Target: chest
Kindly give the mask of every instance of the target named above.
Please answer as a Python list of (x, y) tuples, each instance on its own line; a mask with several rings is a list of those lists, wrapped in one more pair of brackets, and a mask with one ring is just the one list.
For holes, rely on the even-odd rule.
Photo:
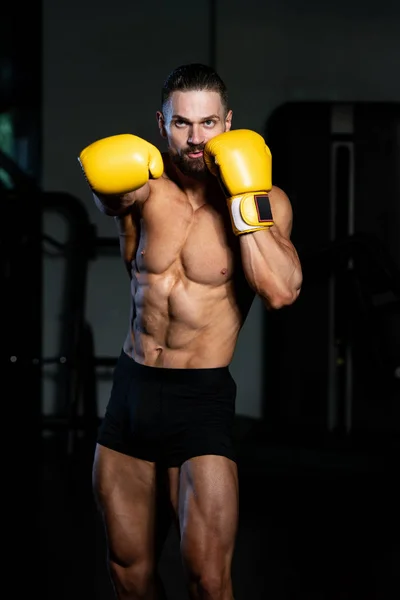
[(139, 272), (146, 272), (160, 275), (171, 271), (197, 283), (213, 286), (221, 285), (233, 276), (237, 249), (230, 225), (228, 213), (224, 204), (219, 211), (207, 203), (195, 211), (188, 202), (178, 197), (166, 198), (151, 199), (147, 202), (142, 214), (139, 243), (136, 255), (136, 266)]

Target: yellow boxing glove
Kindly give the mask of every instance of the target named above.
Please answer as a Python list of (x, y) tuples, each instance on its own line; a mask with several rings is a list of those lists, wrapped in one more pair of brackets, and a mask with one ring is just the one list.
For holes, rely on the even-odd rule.
[(207, 142), (204, 151), (204, 160), (211, 173), (218, 177), (225, 191), (230, 212), (233, 230), (236, 236), (269, 227), (274, 224), (268, 194), (272, 187), (272, 160), (271, 153), (262, 136), (252, 130), (238, 129), (219, 134)]
[(90, 186), (95, 192), (107, 195), (121, 195), (140, 188), (148, 181), (150, 175), (154, 178), (159, 178), (164, 171), (163, 161), (160, 151), (154, 146), (145, 140), (132, 134), (119, 134), (96, 141), (85, 148), (80, 154), (78, 159), (88, 182)]

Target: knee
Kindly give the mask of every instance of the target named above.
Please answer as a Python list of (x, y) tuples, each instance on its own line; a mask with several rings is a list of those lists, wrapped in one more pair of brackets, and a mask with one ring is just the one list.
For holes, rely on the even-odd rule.
[(223, 600), (227, 597), (227, 593), (230, 588), (230, 578), (223, 573), (219, 572), (214, 572), (214, 570), (206, 570), (200, 577), (198, 583), (198, 590), (200, 594), (200, 598), (206, 598), (212, 600)]
[(112, 580), (119, 598), (135, 599), (139, 600), (150, 596), (155, 581), (155, 574), (152, 565), (144, 561), (134, 563), (127, 565), (122, 565), (110, 559), (109, 568)]
[(209, 600), (224, 600), (228, 597), (231, 590), (231, 581), (230, 572), (225, 568), (220, 568), (216, 565), (208, 564), (204, 564), (195, 574), (193, 571), (189, 573), (189, 576), (196, 589), (198, 598), (206, 598)]

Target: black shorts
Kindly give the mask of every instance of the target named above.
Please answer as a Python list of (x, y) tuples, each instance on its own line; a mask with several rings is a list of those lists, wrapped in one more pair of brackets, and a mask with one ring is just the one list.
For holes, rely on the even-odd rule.
[(228, 367), (205, 369), (177, 369), (150, 367), (137, 363), (122, 351), (114, 371), (111, 395), (99, 430), (98, 443), (119, 452), (149, 461), (160, 463), (167, 467), (179, 466), (190, 458), (201, 455), (221, 455), (235, 461), (232, 434), (235, 411), (236, 386)]

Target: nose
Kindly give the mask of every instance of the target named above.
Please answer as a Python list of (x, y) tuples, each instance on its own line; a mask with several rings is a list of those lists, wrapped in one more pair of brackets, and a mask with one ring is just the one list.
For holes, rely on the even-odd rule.
[(190, 129), (188, 141), (188, 144), (195, 146), (203, 144), (204, 140), (203, 138), (204, 138), (201, 126), (196, 124), (193, 124)]

